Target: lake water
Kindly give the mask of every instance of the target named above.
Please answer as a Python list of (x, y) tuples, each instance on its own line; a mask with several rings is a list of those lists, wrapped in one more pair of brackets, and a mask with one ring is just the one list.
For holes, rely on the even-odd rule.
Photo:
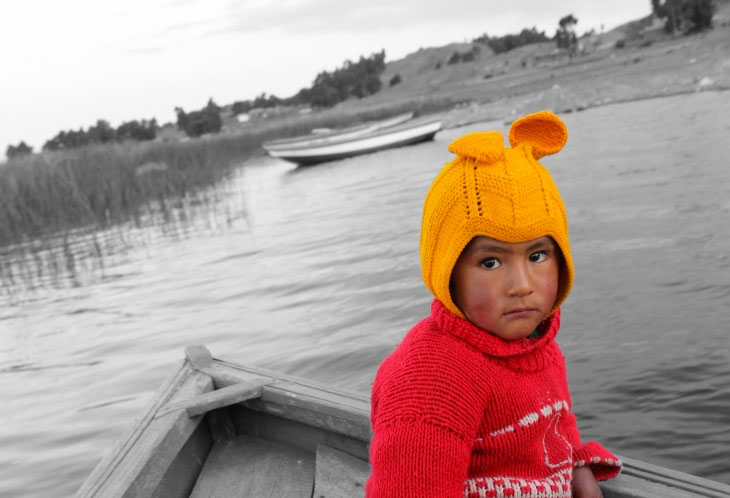
[[(0, 496), (12, 498), (66, 497), (72, 494), (182, 356), (185, 345), (205, 344), (216, 356), (304, 377), (367, 394), (377, 366), (413, 324), (429, 312), (430, 296), (421, 281), (418, 254), (421, 207), (429, 183), (450, 156), (446, 145), (467, 132), (508, 128), (498, 121), (442, 131), (433, 142), (302, 169), (270, 158), (244, 164), (230, 181), (169, 211), (150, 215), (139, 223), (96, 233), (86, 233), (0, 252), (2, 277), (0, 323)], [(575, 286), (563, 309), (563, 327), (558, 337), (567, 359), (574, 404), (584, 438), (599, 440), (619, 454), (730, 483), (730, 163), (727, 150), (730, 133), (730, 94), (709, 92), (602, 107), (563, 116), (571, 135), (564, 151), (542, 161), (552, 173), (567, 205), (576, 271)]]

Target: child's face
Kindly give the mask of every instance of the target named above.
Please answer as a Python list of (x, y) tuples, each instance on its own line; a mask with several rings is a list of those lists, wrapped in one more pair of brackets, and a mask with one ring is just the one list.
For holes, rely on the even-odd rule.
[(557, 295), (560, 258), (560, 250), (552, 238), (545, 236), (528, 242), (513, 244), (478, 235), (466, 246), (456, 263), (451, 276), (451, 292), (453, 301), (471, 323), (505, 340), (513, 340), (529, 336), (551, 311)]

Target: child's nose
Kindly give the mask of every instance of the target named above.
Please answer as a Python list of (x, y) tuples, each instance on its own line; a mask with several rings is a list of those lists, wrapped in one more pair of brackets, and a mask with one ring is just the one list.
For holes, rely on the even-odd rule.
[(523, 297), (531, 294), (533, 290), (529, 274), (529, 270), (526, 264), (522, 264), (518, 263), (518, 264), (513, 265), (510, 272), (509, 285), (508, 292), (510, 296)]

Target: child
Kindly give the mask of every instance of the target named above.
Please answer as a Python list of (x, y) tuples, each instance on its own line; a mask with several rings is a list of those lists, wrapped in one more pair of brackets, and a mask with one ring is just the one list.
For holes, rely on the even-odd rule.
[(366, 488), (368, 498), (404, 497), (601, 497), (597, 481), (613, 478), (620, 472), (621, 462), (596, 442), (582, 444), (571, 408), (564, 359), (555, 340), (560, 325), (560, 306), (572, 288), (573, 270), (565, 208), (550, 175), (536, 160), (561, 150), (567, 140), (567, 130), (558, 116), (545, 111), (515, 120), (509, 132), (510, 149), (499, 132), (470, 134), (453, 142), (448, 149), (458, 156), (437, 175), (425, 200), (420, 245), (423, 280), (434, 295), (430, 316), (418, 323), (380, 367), (373, 386), (371, 418), (374, 433), (370, 449), (372, 473)]

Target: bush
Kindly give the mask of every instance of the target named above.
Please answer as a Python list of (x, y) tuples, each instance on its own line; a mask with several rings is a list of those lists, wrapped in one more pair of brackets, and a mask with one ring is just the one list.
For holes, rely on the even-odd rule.
[(456, 64), (461, 62), (461, 55), (460, 53), (455, 51), (449, 58), (447, 61), (447, 65), (451, 65)]
[(486, 34), (474, 39), (474, 42), (489, 46), (495, 54), (500, 54), (525, 45), (543, 42), (551, 40), (542, 32), (540, 32), (534, 27), (530, 29), (524, 29), (518, 34), (510, 34), (499, 37), (490, 37)]
[(222, 127), (222, 120), (220, 116), (220, 107), (215, 104), (211, 98), (205, 108), (200, 110), (187, 113), (181, 108), (176, 108), (178, 129), (182, 130), (190, 137), (198, 137), (207, 133), (216, 133), (220, 131)]
[(88, 145), (121, 142), (128, 140), (143, 141), (156, 139), (158, 126), (154, 118), (149, 120), (123, 122), (116, 130), (106, 120), (99, 120), (85, 132), (82, 128), (77, 131), (72, 130), (59, 132), (56, 136), (44, 143), (42, 150), (47, 151), (70, 150)]
[(454, 52), (447, 61), (447, 64), (450, 65), (465, 62), (474, 62), (477, 55), (481, 52), (480, 48), (476, 44), (471, 49), (465, 52), (461, 53), (457, 51)]
[(301, 91), (297, 96), (301, 97), (307, 95), (311, 105), (319, 107), (331, 107), (340, 102), (352, 97), (361, 98), (377, 93), (382, 87), (380, 77), (385, 68), (385, 52), (381, 51), (366, 58), (361, 56), (358, 62), (346, 61), (342, 67), (332, 72), (324, 71), (317, 75), (311, 89), (307, 92)]
[(20, 157), (32, 154), (33, 148), (29, 146), (22, 140), (17, 146), (8, 145), (6, 152), (6, 157), (9, 159)]
[(712, 19), (716, 10), (716, 4), (715, 0), (651, 0), (652, 8), (653, 12), (661, 19), (666, 19), (665, 24), (666, 31), (670, 33), (691, 33), (706, 30), (712, 28)]

